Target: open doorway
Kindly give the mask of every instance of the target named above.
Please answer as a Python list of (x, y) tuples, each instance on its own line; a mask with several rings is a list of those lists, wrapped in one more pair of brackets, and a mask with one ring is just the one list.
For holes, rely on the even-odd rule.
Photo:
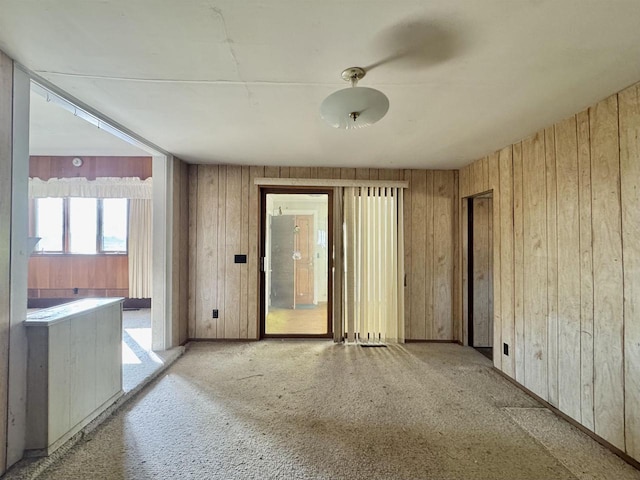
[(262, 229), (261, 252), (262, 265), (261, 286), (261, 337), (332, 337), (331, 309), (331, 280), (329, 260), (332, 249), (331, 217), (332, 191), (319, 189), (262, 189)]
[(27, 307), (31, 311), (55, 306), (90, 297), (124, 297), (122, 339), (122, 372), (124, 391), (131, 390), (159, 366), (160, 361), (152, 352), (152, 321), (151, 310), (152, 288), (152, 157), (150, 153), (93, 124), (62, 99), (36, 82), (31, 81), (29, 108), (30, 129), (29, 142), (29, 164), (28, 233), (31, 246), (27, 275)]
[(493, 201), (491, 192), (467, 199), (467, 217), (468, 221), (467, 230), (468, 237), (467, 242), (467, 302), (468, 308), (467, 341), (469, 346), (473, 347), (488, 358), (493, 360)]

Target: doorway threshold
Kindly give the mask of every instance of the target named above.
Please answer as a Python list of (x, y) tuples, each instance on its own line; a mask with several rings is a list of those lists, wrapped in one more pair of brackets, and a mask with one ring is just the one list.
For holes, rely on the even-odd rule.
[(473, 347), (474, 349), (490, 360), (493, 361), (493, 348), (491, 347)]

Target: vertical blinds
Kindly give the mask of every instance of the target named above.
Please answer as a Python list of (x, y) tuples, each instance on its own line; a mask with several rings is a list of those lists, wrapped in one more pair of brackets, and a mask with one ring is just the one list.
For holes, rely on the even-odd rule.
[(404, 342), (404, 299), (403, 290), (404, 268), (403, 227), (402, 223), (403, 193), (402, 188), (388, 187), (346, 187), (344, 191), (344, 259), (345, 277), (344, 300), (344, 330), (348, 341), (367, 342)]

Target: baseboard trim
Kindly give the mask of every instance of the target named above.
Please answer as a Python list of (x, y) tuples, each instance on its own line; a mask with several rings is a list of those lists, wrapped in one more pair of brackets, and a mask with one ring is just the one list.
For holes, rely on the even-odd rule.
[(405, 339), (405, 343), (447, 343), (454, 344), (459, 343), (455, 340), (447, 340), (425, 339)]
[(493, 370), (495, 371), (511, 383), (535, 399), (555, 414), (583, 432), (629, 464), (640, 471), (640, 462), (627, 454), (581, 424), (571, 417), (561, 411), (556, 407), (549, 403), (505, 373), (493, 366)]
[(208, 342), (215, 343), (236, 343), (255, 342), (260, 340), (258, 339), (230, 339), (222, 338), (224, 339), (201, 338), (190, 338), (181, 345), (186, 345), (191, 342), (200, 343), (204, 343)]

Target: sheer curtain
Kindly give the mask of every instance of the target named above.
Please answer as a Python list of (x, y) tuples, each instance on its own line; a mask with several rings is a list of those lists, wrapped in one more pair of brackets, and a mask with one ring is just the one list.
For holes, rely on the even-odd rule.
[(403, 282), (404, 278), (403, 217), (403, 188), (387, 187), (346, 187), (344, 191), (344, 257), (345, 272), (344, 307), (345, 331), (348, 341), (371, 342), (404, 342), (404, 307)]
[(152, 200), (148, 199), (131, 199), (129, 202), (129, 237), (128, 252), (129, 274), (129, 298), (151, 298), (152, 288)]

